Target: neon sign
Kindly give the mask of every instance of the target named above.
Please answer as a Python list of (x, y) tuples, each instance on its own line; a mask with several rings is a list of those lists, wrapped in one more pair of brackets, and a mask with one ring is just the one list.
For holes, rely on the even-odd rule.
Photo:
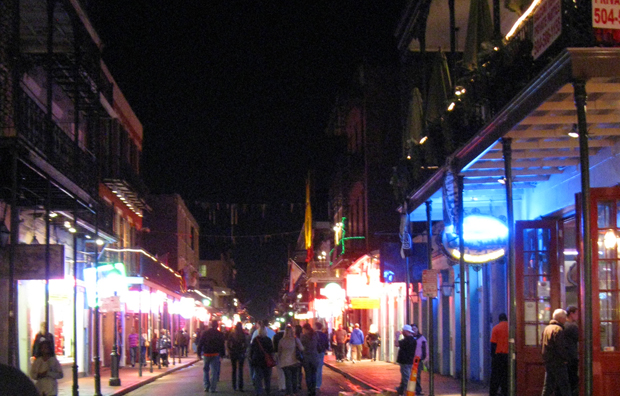
[[(498, 259), (504, 256), (508, 235), (508, 227), (502, 221), (495, 217), (488, 215), (473, 214), (465, 217), (463, 220), (463, 230), (465, 250), (464, 261), (468, 263), (477, 264), (487, 263)], [(442, 238), (443, 246), (449, 257), (455, 260), (460, 260), (459, 242), (459, 238), (454, 229), (454, 225), (450, 225), (445, 228)]]
[(86, 286), (88, 304), (90, 308), (97, 306), (101, 298), (117, 295), (123, 298), (128, 289), (125, 265), (122, 263), (116, 263), (114, 264), (105, 264), (94, 267), (84, 269), (84, 278)]

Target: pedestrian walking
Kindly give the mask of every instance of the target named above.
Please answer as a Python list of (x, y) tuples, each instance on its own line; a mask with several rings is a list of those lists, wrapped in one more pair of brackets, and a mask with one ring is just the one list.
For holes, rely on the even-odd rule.
[(579, 338), (579, 331), (577, 323), (578, 317), (578, 308), (575, 306), (570, 306), (566, 308), (567, 316), (567, 320), (564, 326), (569, 356), (569, 360), (567, 366), (570, 387), (571, 389), (571, 395), (575, 396), (579, 396), (579, 350), (578, 346)]
[(188, 337), (187, 333), (184, 328), (183, 328), (179, 330), (175, 336), (175, 346), (179, 357), (187, 357), (187, 353)]
[(36, 358), (42, 355), (39, 350), (40, 344), (44, 342), (49, 342), (52, 347), (52, 355), (55, 355), (54, 345), (54, 338), (52, 334), (48, 332), (47, 327), (47, 322), (42, 322), (40, 325), (40, 329), (39, 333), (37, 333), (33, 342), (32, 351), (31, 357)]
[(490, 396), (496, 396), (499, 389), (501, 388), (501, 395), (506, 396), (508, 393), (508, 361), (509, 345), (508, 341), (509, 335), (509, 331), (506, 313), (499, 314), (499, 323), (493, 327), (491, 335), (491, 361)]
[(298, 351), (302, 353), (304, 348), (300, 340), (295, 337), (293, 329), (291, 326), (286, 326), (282, 339), (278, 342), (277, 353), (279, 365), (283, 370), (285, 378), (285, 396), (292, 396), (300, 390), (301, 385), (298, 381), (299, 377), (298, 372), (301, 366), (301, 361), (298, 357)]
[(146, 355), (146, 350), (149, 345), (149, 343), (147, 333), (143, 333), (141, 336), (140, 341), (140, 361), (143, 366), (146, 366), (146, 359), (145, 361)]
[(320, 322), (316, 322), (315, 326), (315, 330), (318, 337), (318, 343), (317, 347), (318, 355), (317, 365), (316, 382), (316, 389), (320, 390), (322, 383), (322, 376), (324, 361), (325, 354), (329, 347), (329, 340), (327, 334), (323, 330), (323, 324)]
[(168, 357), (171, 346), (171, 340), (166, 329), (162, 329), (162, 335), (159, 339), (158, 346), (161, 362), (163, 366), (168, 367), (169, 363)]
[[(301, 340), (301, 336), (303, 332), (302, 326), (298, 324), (294, 327), (294, 331), (296, 338), (297, 338)], [(301, 389), (301, 385), (303, 382), (303, 377), (301, 365), (297, 371), (298, 379), (298, 383)]]
[(554, 394), (557, 396), (570, 396), (570, 388), (567, 365), (570, 358), (568, 350), (564, 327), (567, 317), (567, 313), (562, 309), (556, 309), (553, 314), (553, 318), (544, 329), (541, 342), (542, 346), (542, 355), (546, 371), (542, 394), (542, 396), (547, 396)]
[[(285, 392), (286, 388), (286, 384), (284, 372), (280, 363), (277, 359), (275, 360), (279, 363), (276, 367), (277, 374), (278, 380), (278, 388), (280, 392)], [(278, 352), (279, 341), (283, 338), (284, 334), (284, 329), (279, 330), (274, 336), (272, 340), (274, 347), (274, 351)], [(277, 358), (277, 353), (275, 357)]]
[(301, 342), (303, 346), (303, 356), (302, 363), (304, 370), (308, 396), (314, 396), (316, 393), (316, 385), (318, 361), (318, 336), (309, 323), (303, 325), (303, 331), (301, 337)]
[(360, 328), (359, 323), (355, 323), (354, 328), (351, 333), (350, 339), (351, 351), (351, 359), (354, 364), (356, 361), (361, 362), (362, 356), (362, 350), (364, 342), (364, 335)]
[(244, 385), (243, 370), (248, 342), (248, 338), (243, 330), (242, 322), (237, 322), (234, 330), (230, 335), (228, 341), (228, 348), (232, 369), (232, 380), (233, 390), (238, 390), (243, 392)]
[(372, 324), (370, 327), (369, 332), (366, 338), (367, 345), (369, 349), (369, 352), (371, 361), (376, 361), (378, 348), (379, 348), (381, 339), (378, 333), (378, 329), (376, 324)]
[(135, 364), (138, 359), (138, 354), (139, 348), (140, 338), (135, 329), (132, 329), (131, 334), (129, 334), (128, 339), (128, 345), (130, 357), (130, 362), (132, 367), (135, 367)]
[(353, 331), (351, 326), (347, 326), (347, 338), (345, 342), (345, 346), (346, 354), (345, 360), (350, 361), (352, 360), (352, 352), (351, 348), (350, 339), (352, 332)]
[(158, 339), (158, 335), (157, 330), (154, 330), (153, 334), (151, 338), (150, 345), (151, 355), (151, 359), (152, 365), (159, 365), (160, 361), (159, 356)]
[(427, 340), (423, 334), (419, 330), (418, 324), (414, 324), (410, 327), (412, 327), (413, 336), (416, 341), (416, 349), (415, 356), (419, 357), (420, 359), (417, 370), (416, 395), (424, 395), (421, 384), (421, 374), (428, 359), (428, 344)]
[(271, 382), (272, 368), (267, 363), (267, 355), (273, 355), (274, 351), (272, 341), (268, 334), (265, 326), (260, 326), (257, 330), (254, 339), (251, 343), (250, 356), (251, 363), (254, 369), (254, 385), (256, 394), (259, 395), (265, 393), (269, 396), (271, 389)]
[(403, 326), (402, 331), (403, 338), (399, 342), (399, 348), (397, 356), (397, 362), (400, 366), (401, 380), (400, 385), (396, 388), (398, 395), (404, 395), (411, 373), (417, 345), (415, 338), (413, 336), (413, 330), (411, 326), (407, 324)]
[(58, 393), (58, 385), (57, 380), (63, 378), (63, 372), (60, 364), (53, 353), (53, 344), (47, 340), (45, 341), (41, 341), (38, 345), (38, 351), (39, 355), (32, 364), (30, 371), (30, 377), (34, 380), (36, 380), (36, 388), (42, 396), (56, 396)]
[(221, 358), (225, 356), (225, 337), (223, 333), (218, 330), (218, 320), (211, 321), (210, 328), (202, 333), (198, 342), (197, 349), (198, 357), (202, 356), (203, 362), (203, 383), (205, 392), (216, 392), (217, 384), (219, 377)]
[(338, 324), (338, 329), (334, 333), (334, 341), (336, 345), (336, 360), (341, 363), (345, 358), (345, 344), (348, 338), (347, 330), (344, 330), (342, 324)]

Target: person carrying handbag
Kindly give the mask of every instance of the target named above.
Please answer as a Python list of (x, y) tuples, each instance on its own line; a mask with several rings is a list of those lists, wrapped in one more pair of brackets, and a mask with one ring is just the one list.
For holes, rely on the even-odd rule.
[(291, 396), (297, 393), (300, 389), (301, 385), (298, 381), (298, 371), (302, 360), (299, 356), (304, 348), (299, 339), (295, 337), (293, 329), (291, 326), (287, 326), (284, 331), (284, 335), (278, 344), (278, 350), (277, 352), (279, 365), (284, 372), (286, 385), (285, 396)]
[(270, 355), (272, 361), (273, 359), (272, 355), (274, 351), (273, 344), (267, 333), (265, 326), (260, 326), (257, 331), (257, 335), (251, 344), (250, 353), (250, 358), (251, 364), (254, 369), (254, 381), (255, 391), (258, 396), (264, 393), (270, 394), (271, 388), (271, 381), (272, 367), (275, 366), (275, 360), (273, 365), (267, 363)]

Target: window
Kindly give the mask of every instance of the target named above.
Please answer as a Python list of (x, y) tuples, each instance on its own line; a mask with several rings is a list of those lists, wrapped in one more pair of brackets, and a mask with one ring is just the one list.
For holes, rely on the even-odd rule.
[(543, 330), (551, 319), (551, 313), (550, 264), (549, 248), (551, 237), (550, 229), (538, 228), (523, 229), (524, 277), (523, 281), (524, 289), (524, 296), (523, 301), (524, 307), (524, 338), (526, 346), (539, 346)]
[(598, 272), (600, 311), (600, 326), (601, 348), (604, 352), (618, 350), (620, 333), (620, 315), (617, 308), (620, 298), (620, 289), (618, 281), (619, 270), (618, 253), (619, 248), (617, 239), (619, 234), (618, 225), (620, 221), (619, 217), (620, 211), (620, 201), (610, 201), (606, 202), (599, 202), (597, 206), (598, 211), (597, 228), (598, 241), (597, 246), (592, 246), (598, 250)]

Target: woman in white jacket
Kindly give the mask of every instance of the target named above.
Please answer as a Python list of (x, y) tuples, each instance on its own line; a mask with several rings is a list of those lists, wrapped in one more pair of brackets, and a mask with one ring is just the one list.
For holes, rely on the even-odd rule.
[(278, 364), (284, 372), (286, 387), (286, 396), (291, 396), (295, 394), (300, 390), (301, 384), (297, 384), (298, 374), (301, 367), (301, 362), (297, 356), (297, 350), (302, 353), (303, 347), (300, 340), (294, 336), (293, 327), (287, 326), (285, 329), (283, 338), (279, 341), (277, 355), (278, 353)]
[(44, 341), (39, 346), (40, 356), (36, 358), (30, 370), (30, 375), (32, 379), (36, 380), (36, 387), (42, 396), (56, 396), (58, 393), (58, 387), (57, 380), (63, 378), (63, 373), (61, 365), (53, 354), (53, 347), (50, 342)]

